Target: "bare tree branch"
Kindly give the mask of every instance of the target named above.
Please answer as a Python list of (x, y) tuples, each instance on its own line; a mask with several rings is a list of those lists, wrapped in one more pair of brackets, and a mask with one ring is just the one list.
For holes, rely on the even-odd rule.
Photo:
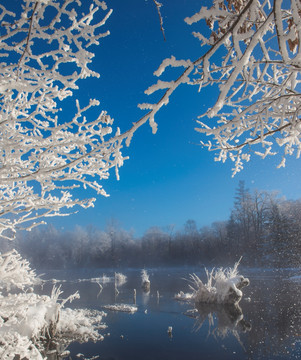
[(163, 19), (162, 17), (160, 7), (161, 9), (162, 4), (157, 1), (158, 0), (153, 0), (154, 3), (157, 9), (158, 14), (160, 23), (160, 28), (163, 35), (164, 41), (166, 41), (165, 33), (163, 25)]

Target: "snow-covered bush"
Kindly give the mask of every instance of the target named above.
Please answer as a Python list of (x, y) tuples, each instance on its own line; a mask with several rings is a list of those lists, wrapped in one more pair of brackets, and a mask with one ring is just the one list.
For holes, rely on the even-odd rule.
[(195, 303), (205, 303), (228, 304), (237, 304), (241, 299), (243, 294), (241, 290), (244, 287), (249, 285), (249, 280), (243, 276), (238, 274), (238, 267), (240, 260), (234, 264), (234, 268), (219, 268), (217, 269), (213, 268), (210, 273), (206, 268), (205, 270), (207, 277), (207, 283), (205, 283), (195, 274), (190, 274), (190, 282), (189, 286), (193, 293), (184, 294), (182, 291), (174, 296), (179, 300), (194, 300)]
[(61, 298), (61, 287), (54, 286), (50, 296), (46, 295), (39, 295), (33, 292), (32, 286), (36, 284), (40, 280), (32, 269), (27, 261), (23, 259), (17, 251), (15, 250), (0, 256), (1, 285), (0, 302), (0, 359), (13, 360), (18, 356), (22, 359), (38, 360), (42, 360), (41, 350), (45, 341), (56, 340), (59, 342), (86, 341), (91, 340), (95, 341), (104, 339), (98, 331), (106, 326), (101, 323), (104, 312), (92, 312), (85, 309), (74, 310), (65, 307), (66, 303), (80, 297), (78, 292), (65, 299)]

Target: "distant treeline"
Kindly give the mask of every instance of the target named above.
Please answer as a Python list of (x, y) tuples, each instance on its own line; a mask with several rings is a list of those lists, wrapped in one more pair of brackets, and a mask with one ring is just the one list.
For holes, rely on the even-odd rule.
[(71, 232), (60, 231), (51, 226), (36, 228), (18, 239), (13, 245), (37, 268), (92, 267), (150, 266), (196, 264), (231, 265), (243, 255), (243, 265), (288, 267), (301, 266), (301, 200), (292, 201), (283, 199), (274, 193), (263, 191), (249, 192), (242, 180), (236, 190), (233, 207), (228, 221), (213, 223), (209, 226), (198, 229), (195, 220), (187, 220), (181, 231), (175, 231), (172, 225), (163, 228), (155, 227), (149, 228), (141, 238), (135, 238), (133, 233), (122, 229), (112, 221), (104, 231), (91, 226), (84, 229), (78, 226)]

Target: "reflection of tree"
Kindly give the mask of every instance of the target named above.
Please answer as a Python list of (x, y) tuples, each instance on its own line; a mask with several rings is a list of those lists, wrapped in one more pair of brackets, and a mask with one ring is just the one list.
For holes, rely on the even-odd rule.
[(244, 319), (243, 315), (242, 310), (239, 305), (229, 304), (211, 304), (204, 303), (200, 304), (195, 305), (196, 308), (187, 312), (186, 315), (195, 317), (194, 331), (199, 331), (202, 327), (207, 319), (209, 325), (208, 336), (213, 336), (214, 338), (218, 338), (223, 339), (229, 336), (233, 335), (238, 341), (240, 345), (244, 348), (244, 347), (240, 339), (239, 333), (249, 331), (251, 330), (251, 325)]

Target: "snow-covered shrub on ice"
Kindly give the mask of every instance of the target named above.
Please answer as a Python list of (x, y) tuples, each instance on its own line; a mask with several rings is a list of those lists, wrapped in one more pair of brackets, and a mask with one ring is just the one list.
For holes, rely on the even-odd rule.
[[(60, 342), (85, 341), (91, 340), (95, 341), (104, 339), (98, 331), (106, 326), (101, 323), (104, 312), (92, 312), (85, 309), (76, 310), (65, 308), (66, 303), (80, 297), (78, 292), (65, 299), (61, 298), (61, 287), (54, 286), (50, 296), (46, 295), (39, 295), (33, 292), (32, 286), (36, 284), (38, 279), (34, 271), (30, 267), (29, 263), (25, 260), (15, 250), (0, 256), (0, 269), (2, 278), (1, 280), (0, 305), (0, 358), (7, 360), (15, 360), (18, 356), (22, 359), (39, 360), (43, 360), (40, 349), (43, 348), (43, 342), (53, 340)], [(14, 293), (11, 293), (11, 289), (14, 289)]]
[(141, 285), (143, 290), (145, 291), (149, 291), (150, 289), (150, 284), (149, 275), (145, 269), (144, 268), (141, 272)]
[(241, 290), (244, 287), (249, 285), (249, 280), (243, 276), (238, 274), (238, 267), (240, 260), (231, 268), (221, 268), (215, 269), (214, 267), (210, 273), (206, 268), (205, 270), (207, 277), (207, 282), (205, 283), (195, 274), (190, 274), (190, 282), (189, 286), (193, 293), (186, 294), (182, 292), (175, 295), (175, 298), (179, 300), (194, 300), (195, 303), (206, 303), (229, 304), (237, 304), (241, 299), (243, 294)]

